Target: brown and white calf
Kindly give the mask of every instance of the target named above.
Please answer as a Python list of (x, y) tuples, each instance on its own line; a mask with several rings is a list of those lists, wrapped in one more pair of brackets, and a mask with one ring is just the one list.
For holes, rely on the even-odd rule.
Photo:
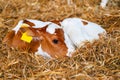
[(96, 39), (99, 39), (99, 34), (101, 34), (105, 33), (105, 30), (98, 25), (94, 23), (82, 19), (76, 18), (67, 18), (62, 21), (58, 21), (44, 22), (36, 20), (32, 20), (26, 19), (28, 20), (23, 20), (19, 21), (18, 25), (9, 32), (4, 39), (3, 42), (8, 44), (13, 47), (16, 48), (30, 52), (35, 52), (33, 53), (38, 54), (48, 58), (60, 58), (68, 56), (71, 57), (74, 52), (76, 47), (80, 47), (85, 44), (84, 43), (85, 41), (89, 41), (92, 42)]

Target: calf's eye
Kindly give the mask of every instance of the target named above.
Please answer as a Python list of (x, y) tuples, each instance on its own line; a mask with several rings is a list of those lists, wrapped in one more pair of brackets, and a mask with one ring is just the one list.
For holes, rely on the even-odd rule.
[(58, 40), (56, 39), (55, 38), (52, 42), (56, 44), (58, 44)]

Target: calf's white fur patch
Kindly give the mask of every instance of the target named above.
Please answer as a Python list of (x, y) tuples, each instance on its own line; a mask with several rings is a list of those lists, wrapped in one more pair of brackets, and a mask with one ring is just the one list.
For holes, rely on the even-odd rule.
[(15, 33), (17, 33), (23, 23), (23, 20), (20, 20), (15, 28), (11, 29), (15, 31)]
[(41, 46), (40, 44), (40, 48), (39, 46), (37, 53), (36, 51), (35, 54), (44, 56), (46, 58), (51, 58), (51, 56), (46, 52), (42, 50)]
[[(64, 19), (61, 23), (62, 28), (63, 27), (64, 32), (66, 32), (66, 33), (74, 44), (75, 44), (75, 46), (79, 47), (83, 46), (85, 41), (90, 41), (91, 42), (96, 39), (99, 39), (99, 34), (101, 34), (105, 32), (105, 30), (99, 25), (92, 22), (87, 21), (82, 19), (76, 18), (66, 18), (68, 19)], [(84, 26), (83, 21), (87, 22), (86, 26), (85, 24)]]
[(62, 28), (60, 26), (54, 23), (50, 23), (47, 28), (46, 31), (47, 32), (51, 34), (54, 34), (55, 33), (55, 29), (57, 29)]
[(64, 41), (68, 49), (66, 56), (67, 56), (71, 57), (75, 50), (75, 47), (71, 40), (69, 39), (68, 35), (64, 32), (65, 41)]

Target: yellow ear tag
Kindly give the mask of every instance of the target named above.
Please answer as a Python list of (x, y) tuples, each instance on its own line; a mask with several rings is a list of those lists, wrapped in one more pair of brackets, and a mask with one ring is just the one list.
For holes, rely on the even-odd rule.
[(29, 43), (32, 41), (33, 37), (32, 36), (28, 36), (26, 32), (22, 34), (21, 40), (22, 40)]
[(29, 27), (29, 25), (25, 23), (24, 23), (20, 26), (23, 27)]

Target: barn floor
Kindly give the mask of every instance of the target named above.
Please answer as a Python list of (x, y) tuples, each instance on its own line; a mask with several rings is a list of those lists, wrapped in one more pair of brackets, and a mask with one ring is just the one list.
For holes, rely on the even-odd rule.
[[(67, 3), (67, 0), (0, 0), (0, 80), (120, 80), (120, 0), (110, 0), (105, 9), (100, 8), (99, 3), (100, 5), (100, 0), (75, 0), (70, 4)], [(87, 42), (85, 46), (77, 50), (75, 54), (72, 58), (54, 59), (46, 60), (41, 57), (42, 56), (37, 56), (32, 53), (22, 52), (16, 49), (10, 48), (6, 45), (2, 43), (2, 39), (3, 39), (7, 32), (15, 26), (19, 20), (28, 18), (29, 19), (35, 19), (44, 21), (57, 20), (61, 20), (70, 17), (77, 17), (85, 19), (99, 24), (103, 26), (102, 27), (106, 29), (107, 33), (107, 34), (106, 38), (100, 38), (102, 39), (96, 41), (92, 44)]]

